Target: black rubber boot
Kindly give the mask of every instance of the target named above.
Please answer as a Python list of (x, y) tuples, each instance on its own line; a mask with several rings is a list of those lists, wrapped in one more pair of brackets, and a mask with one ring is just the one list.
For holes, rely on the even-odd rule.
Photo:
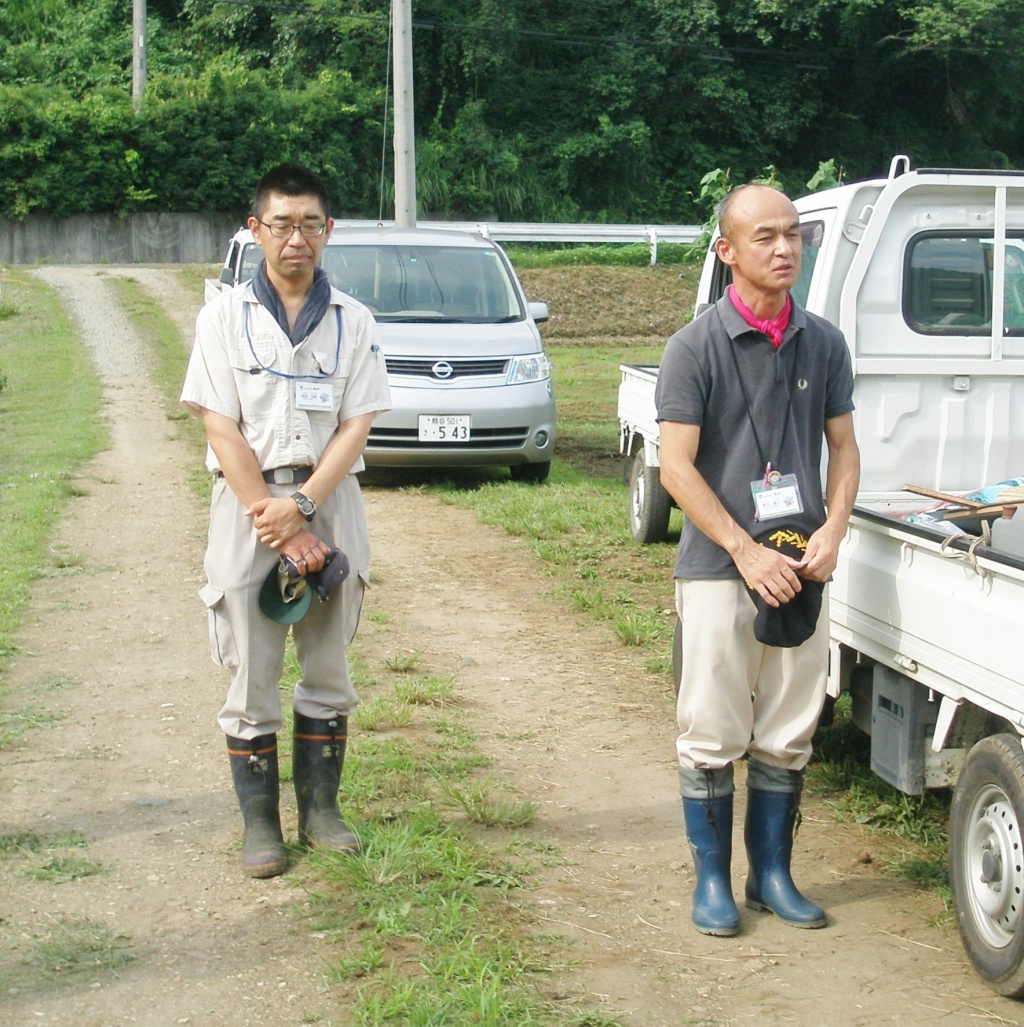
[(800, 893), (791, 878), (791, 861), (793, 841), (798, 822), (800, 794), (802, 789), (803, 771), (781, 770), (750, 760), (748, 764), (748, 795), (745, 828), (745, 840), (750, 870), (745, 887), (746, 906), (751, 909), (771, 912), (789, 926), (810, 929), (826, 926), (827, 919), (823, 909)]
[(293, 746), (293, 777), (298, 808), (299, 844), (315, 849), (331, 851), (358, 851), (360, 844), (357, 837), (342, 820), (337, 804), (337, 800), (347, 740), (347, 718), (340, 716), (326, 720), (317, 720), (295, 712)]
[[(731, 887), (731, 858), (733, 823), (733, 798), (730, 769), (727, 777), (722, 771), (688, 771), (680, 774), (683, 794), (682, 799), (687, 838), (693, 856), (696, 880), (694, 889), (691, 920), (699, 932), (715, 936), (733, 936), (739, 932), (740, 920)], [(698, 777), (702, 779), (705, 795), (700, 798), (692, 797), (695, 781), (688, 779)], [(731, 788), (726, 795), (716, 795), (716, 783)]]
[(244, 822), (244, 830), (241, 860), (244, 874), (256, 878), (266, 878), (279, 875), (287, 869), (287, 856), (281, 829), (279, 813), (279, 783), (276, 734), (269, 734), (249, 740), (226, 737), (234, 785)]

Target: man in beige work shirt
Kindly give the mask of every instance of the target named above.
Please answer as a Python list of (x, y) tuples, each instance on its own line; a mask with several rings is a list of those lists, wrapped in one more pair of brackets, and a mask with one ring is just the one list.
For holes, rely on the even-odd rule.
[(304, 616), (291, 626), (302, 675), (294, 691), (293, 774), (298, 804), (300, 844), (338, 850), (355, 849), (359, 842), (342, 820), (337, 805), (349, 716), (357, 704), (344, 652), (354, 635), (368, 573), (369, 537), (356, 473), (363, 468), (362, 454), (373, 417), (392, 406), (373, 316), (359, 302), (331, 287), (318, 261), (333, 226), (324, 184), (304, 166), (290, 162), (271, 169), (258, 183), (248, 225), (266, 258), (251, 280), (215, 298), (201, 310), (180, 402), (203, 422), (208, 442), (207, 466), (215, 474), (202, 598), (207, 607), (213, 660), (230, 671), (230, 686), (217, 721), (226, 735), (234, 783), (245, 825), (241, 865), (248, 876), (267, 877), (282, 873), (288, 864), (280, 822), (276, 734), (283, 724), (278, 689), (289, 625), (268, 617), (260, 607), (260, 589), (286, 556), (300, 578), (320, 572), (334, 549), (346, 554), (351, 572), (324, 602), (313, 600)]

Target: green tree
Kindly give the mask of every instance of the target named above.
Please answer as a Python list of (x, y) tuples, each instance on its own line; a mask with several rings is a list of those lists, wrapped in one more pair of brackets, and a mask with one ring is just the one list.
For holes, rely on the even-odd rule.
[(132, 113), (128, 97), (119, 91), (97, 90), (77, 99), (64, 90), (39, 86), (14, 87), (0, 85), (0, 213), (19, 218), (34, 210), (57, 216), (93, 211), (122, 211), (131, 177), (123, 156), (132, 131)]
[[(799, 192), (827, 153), (852, 177), (884, 173), (894, 152), (908, 153), (916, 165), (1017, 166), (1024, 164), (1024, 104), (1017, 88), (1024, 60), (1024, 4), (1011, 0), (589, 0), (416, 0), (414, 50), (421, 214), (518, 219), (702, 221), (701, 177), (707, 168), (729, 168), (732, 181), (749, 181), (770, 164)], [(131, 0), (0, 0), (0, 214), (20, 216), (31, 210), (235, 210), (257, 171), (286, 155), (326, 168), (347, 212), (375, 217), (391, 194), (389, 0), (296, 0), (287, 4), (174, 0), (149, 0), (147, 95), (137, 118), (129, 109)]]

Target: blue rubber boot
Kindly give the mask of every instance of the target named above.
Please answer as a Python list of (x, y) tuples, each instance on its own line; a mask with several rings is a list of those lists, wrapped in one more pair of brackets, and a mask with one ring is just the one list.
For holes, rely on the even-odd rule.
[[(731, 788), (727, 795), (715, 795), (714, 774), (722, 772), (703, 771), (691, 772), (704, 775), (705, 796), (700, 799), (687, 794), (683, 770), (679, 776), (684, 785), (682, 801), (687, 837), (694, 861), (696, 878), (691, 919), (698, 932), (715, 936), (733, 936), (739, 932), (740, 922), (739, 913), (732, 894), (731, 867), (733, 796)], [(731, 767), (728, 781), (731, 787)]]
[(824, 911), (797, 890), (790, 873), (793, 840), (797, 826), (803, 771), (792, 771), (769, 767), (751, 759), (748, 768), (748, 795), (745, 828), (745, 841), (749, 864), (749, 872), (745, 887), (746, 906), (753, 910), (772, 912), (787, 925), (799, 928), (813, 929), (825, 926), (827, 921)]

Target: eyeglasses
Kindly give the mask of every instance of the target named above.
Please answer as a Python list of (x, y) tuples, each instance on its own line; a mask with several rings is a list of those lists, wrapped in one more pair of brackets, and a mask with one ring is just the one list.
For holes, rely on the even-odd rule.
[(293, 225), (285, 223), (268, 223), (259, 221), (260, 224), (267, 228), (272, 236), (276, 238), (289, 238), (296, 230), (304, 237), (311, 238), (322, 236), (326, 228), (326, 223), (306, 223), (299, 225)]

